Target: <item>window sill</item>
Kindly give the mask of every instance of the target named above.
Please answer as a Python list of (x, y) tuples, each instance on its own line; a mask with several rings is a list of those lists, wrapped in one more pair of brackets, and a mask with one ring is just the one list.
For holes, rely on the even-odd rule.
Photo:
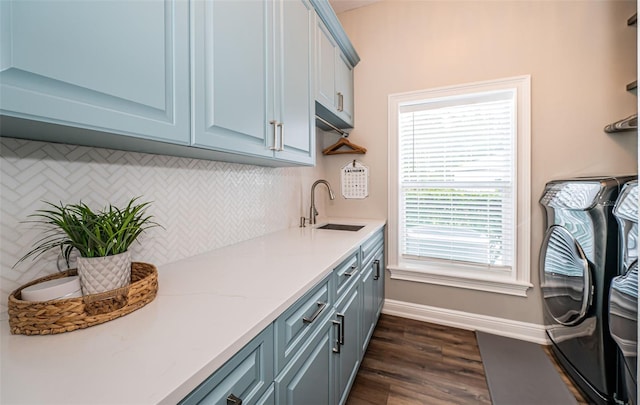
[(486, 276), (479, 278), (458, 275), (454, 276), (446, 274), (437, 273), (397, 266), (389, 266), (388, 267), (392, 279), (455, 287), (502, 294), (526, 297), (528, 289), (534, 286), (530, 283), (522, 281), (501, 278), (487, 278)]

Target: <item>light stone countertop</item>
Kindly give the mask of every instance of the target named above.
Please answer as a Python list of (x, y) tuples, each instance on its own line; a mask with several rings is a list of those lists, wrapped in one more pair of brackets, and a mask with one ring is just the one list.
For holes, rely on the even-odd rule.
[(49, 336), (10, 335), (8, 320), (2, 320), (0, 330), (0, 404), (175, 404), (221, 366), (308, 290), (320, 281), (355, 250), (365, 240), (384, 226), (385, 220), (318, 218), (318, 224), (329, 222), (367, 225), (358, 232), (320, 230), (309, 227), (287, 229), (158, 267), (159, 289), (156, 299), (146, 306), (124, 317), (86, 329)]

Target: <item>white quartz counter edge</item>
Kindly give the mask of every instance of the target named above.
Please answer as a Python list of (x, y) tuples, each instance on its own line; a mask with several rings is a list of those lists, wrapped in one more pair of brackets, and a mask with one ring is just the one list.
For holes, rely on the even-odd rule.
[(87, 329), (51, 336), (33, 336), (11, 335), (6, 320), (1, 325), (0, 404), (87, 404), (91, 403), (126, 404), (177, 403), (312, 287), (320, 281), (364, 241), (385, 225), (383, 220), (333, 219), (331, 222), (361, 224), (366, 226), (358, 232), (320, 230), (311, 228), (292, 228), (253, 239), (159, 267), (159, 290), (157, 298), (147, 306), (125, 317)]

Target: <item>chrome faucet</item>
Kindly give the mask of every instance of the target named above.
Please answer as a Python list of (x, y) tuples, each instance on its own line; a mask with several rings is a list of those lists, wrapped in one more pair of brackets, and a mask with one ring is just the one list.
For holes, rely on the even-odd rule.
[(328, 190), (330, 200), (334, 200), (335, 196), (333, 192), (329, 183), (325, 180), (321, 179), (314, 182), (311, 188), (311, 201), (309, 221), (310, 224), (316, 224), (316, 217), (318, 214), (315, 204), (315, 189), (318, 184), (325, 184)]

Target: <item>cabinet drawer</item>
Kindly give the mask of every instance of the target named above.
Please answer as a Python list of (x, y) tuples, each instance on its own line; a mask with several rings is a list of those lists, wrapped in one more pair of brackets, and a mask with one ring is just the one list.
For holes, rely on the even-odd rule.
[(238, 397), (245, 403), (254, 403), (267, 390), (274, 378), (273, 369), (273, 327), (270, 325), (226, 363), (185, 398), (180, 404), (198, 404), (203, 403), (221, 405), (227, 405), (228, 398)]
[(335, 268), (333, 272), (335, 280), (336, 290), (336, 300), (339, 300), (359, 274), (358, 252), (356, 252), (337, 267)]
[(331, 310), (332, 303), (329, 292), (330, 290), (331, 276), (329, 276), (316, 287), (300, 299), (288, 309), (276, 320), (275, 325), (276, 359), (276, 374), (280, 372), (296, 353), (301, 346), (307, 341), (309, 337), (317, 327), (317, 325), (321, 324)]
[(366, 241), (361, 245), (361, 249), (362, 261), (363, 267), (367, 265), (369, 261), (373, 258), (374, 254), (380, 249), (384, 242), (384, 234), (382, 230)]

